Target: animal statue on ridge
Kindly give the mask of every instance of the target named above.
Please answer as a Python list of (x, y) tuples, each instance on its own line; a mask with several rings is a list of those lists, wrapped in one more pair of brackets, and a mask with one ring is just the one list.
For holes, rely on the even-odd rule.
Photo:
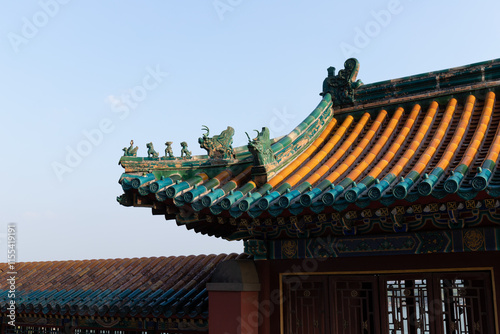
[(180, 143), (181, 147), (181, 158), (185, 156), (187, 158), (191, 158), (191, 151), (188, 150), (188, 146), (187, 142), (184, 141)]
[(232, 127), (228, 126), (226, 130), (222, 131), (220, 135), (209, 137), (209, 128), (203, 124), (202, 130), (204, 130), (207, 132), (202, 137), (198, 139), (201, 148), (206, 150), (209, 157), (213, 159), (235, 159), (234, 151), (232, 146), (234, 131)]
[(267, 127), (263, 127), (261, 132), (255, 130), (257, 133), (257, 137), (252, 140), (246, 132), (249, 142), (247, 146), (249, 150), (252, 154), (255, 166), (261, 166), (266, 165), (275, 161), (275, 156), (271, 146), (270, 131)]
[(173, 151), (171, 145), (174, 142), (168, 141), (164, 144), (166, 145), (165, 152), (165, 158), (173, 158), (174, 156)]
[(148, 158), (158, 158), (159, 154), (154, 150), (154, 146), (153, 146), (152, 142), (148, 143), (146, 145), (148, 149)]
[(123, 148), (124, 154), (124, 156), (133, 156), (135, 157), (137, 155), (138, 147), (137, 145), (134, 149), (134, 142), (135, 141), (131, 140), (129, 148)]

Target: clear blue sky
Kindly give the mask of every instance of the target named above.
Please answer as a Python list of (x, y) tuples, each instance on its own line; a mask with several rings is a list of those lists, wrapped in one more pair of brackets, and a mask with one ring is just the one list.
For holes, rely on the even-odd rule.
[[(0, 13), (0, 101), (2, 129), (0, 135), (3, 151), (0, 165), (2, 180), (0, 227), (0, 261), (6, 261), (5, 235), (8, 222), (18, 223), (18, 261), (114, 258), (232, 252), (242, 252), (242, 242), (230, 242), (197, 234), (151, 213), (151, 209), (122, 207), (115, 200), (123, 192), (117, 181), (123, 169), (116, 163), (132, 138), (139, 147), (139, 156), (146, 156), (146, 143), (152, 141), (159, 152), (163, 153), (165, 140), (173, 141), (174, 154), (180, 155), (180, 141), (187, 141), (194, 154), (204, 154), (197, 144), (202, 125), (208, 125), (213, 133), (218, 133), (231, 124), (235, 129), (234, 145), (246, 144), (245, 132), (268, 126), (274, 136), (285, 135), (313, 110), (320, 100), (319, 94), (328, 66), (341, 69), (346, 58), (354, 56), (361, 62), (359, 80), (369, 83), (500, 58), (499, 1), (284, 1), (219, 0), (215, 1), (130, 1), (6, 0)], [(79, 151), (86, 154), (79, 159), (67, 156)]]

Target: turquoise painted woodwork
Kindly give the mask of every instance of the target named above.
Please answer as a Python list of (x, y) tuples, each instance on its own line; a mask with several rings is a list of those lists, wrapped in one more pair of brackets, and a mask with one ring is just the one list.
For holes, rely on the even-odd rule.
[(281, 239), (265, 241), (256, 239), (245, 240), (245, 252), (252, 255), (257, 259), (263, 260), (328, 258), (362, 256), (401, 255), (406, 254), (416, 254), (487, 251), (500, 251), (500, 228), (481, 228), (477, 229), (450, 231), (432, 231), (376, 236), (345, 236), (318, 238), (302, 238), (294, 240), (285, 240)]

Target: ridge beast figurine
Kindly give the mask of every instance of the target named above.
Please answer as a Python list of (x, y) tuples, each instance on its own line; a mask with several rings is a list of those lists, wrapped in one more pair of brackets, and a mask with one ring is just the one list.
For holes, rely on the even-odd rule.
[(187, 148), (188, 146), (187, 142), (184, 141), (180, 143), (181, 147), (182, 147), (181, 152), (181, 158), (185, 155), (187, 159), (191, 158), (191, 150), (190, 152)]
[(154, 149), (152, 142), (148, 143), (146, 145), (148, 149), (148, 158), (158, 158), (159, 154)]
[(174, 156), (173, 151), (171, 145), (174, 142), (168, 141), (164, 144), (166, 145), (165, 152), (165, 158), (173, 158)]
[(261, 166), (266, 165), (275, 161), (275, 156), (271, 146), (270, 132), (267, 127), (263, 127), (261, 132), (253, 130), (257, 132), (257, 137), (252, 140), (247, 132), (246, 134), (249, 140), (248, 147), (249, 150), (252, 154), (255, 166)]
[(226, 130), (222, 131), (220, 135), (209, 137), (209, 128), (203, 124), (202, 130), (204, 130), (207, 132), (202, 137), (198, 139), (201, 148), (206, 150), (209, 157), (213, 159), (231, 159), (235, 158), (233, 149), (232, 145), (234, 130), (232, 127), (228, 126)]
[(131, 140), (129, 148), (123, 148), (124, 154), (124, 156), (134, 156), (134, 158), (137, 154), (138, 148), (138, 146), (135, 147), (135, 149), (133, 145), (135, 141)]
[(354, 91), (363, 84), (361, 80), (356, 80), (359, 69), (359, 61), (354, 58), (350, 58), (345, 61), (344, 66), (345, 68), (339, 71), (337, 76), (335, 73), (335, 68), (330, 66), (327, 70), (329, 75), (324, 79), (323, 86), (323, 90), (320, 94), (322, 97), (328, 93), (331, 95), (333, 104), (335, 106), (352, 105), (354, 102)]

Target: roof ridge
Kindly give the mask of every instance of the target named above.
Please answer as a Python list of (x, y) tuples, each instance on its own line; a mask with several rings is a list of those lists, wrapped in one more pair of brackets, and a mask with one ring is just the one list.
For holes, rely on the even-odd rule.
[[(240, 253), (236, 253), (232, 252), (233, 253), (222, 253), (214, 254), (216, 253), (202, 254), (176, 255), (165, 256), (137, 257), (113, 258), (89, 259), (76, 260), (72, 259), (66, 260), (53, 260), (31, 261), (26, 261), (16, 262), (16, 265), (35, 264), (40, 264), (40, 265), (52, 263), (58, 263), (81, 262), (108, 261), (113, 261), (124, 260), (122, 261), (131, 260), (142, 260), (149, 259), (147, 260), (166, 258), (196, 257), (208, 257), (210, 256), (217, 257), (217, 256), (241, 255)], [(8, 265), (8, 262), (0, 262), (0, 268), (4, 265)]]

